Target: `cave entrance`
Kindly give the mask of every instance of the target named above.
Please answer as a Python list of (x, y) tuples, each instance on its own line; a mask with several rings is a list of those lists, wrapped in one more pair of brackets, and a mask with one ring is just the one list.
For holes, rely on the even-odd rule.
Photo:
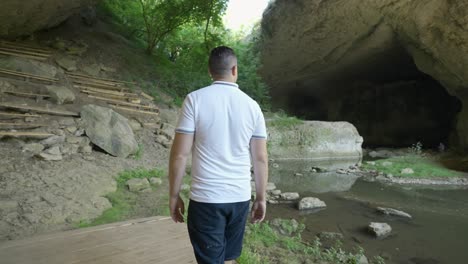
[(451, 135), (455, 128), (456, 117), (461, 108), (461, 102), (455, 97), (450, 95), (442, 85), (430, 76), (418, 70), (410, 55), (401, 47), (396, 47), (380, 55), (334, 70), (325, 77), (321, 76), (294, 83), (286, 101), (286, 108), (293, 114), (309, 120), (338, 121), (347, 121), (355, 125), (360, 133), (364, 138), (364, 147), (407, 147), (420, 141), (424, 147), (435, 147), (442, 143), (447, 146)]

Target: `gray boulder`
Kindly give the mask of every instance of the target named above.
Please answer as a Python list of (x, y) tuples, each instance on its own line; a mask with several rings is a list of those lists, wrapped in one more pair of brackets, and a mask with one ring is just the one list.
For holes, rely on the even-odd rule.
[(135, 178), (127, 181), (126, 184), (128, 188), (131, 192), (137, 192), (142, 191), (146, 189), (150, 188), (150, 184), (147, 178)]
[(295, 192), (284, 192), (286, 193), (281, 193), (280, 195), (281, 199), (288, 201), (292, 201), (297, 200), (300, 198), (299, 194)]
[(65, 136), (63, 135), (61, 136), (55, 135), (41, 141), (40, 144), (44, 145), (46, 147), (50, 147), (55, 145), (60, 144), (65, 142)]
[(40, 153), (44, 150), (44, 145), (37, 143), (31, 143), (23, 146), (23, 152), (33, 153), (31, 154), (36, 155)]
[(301, 199), (298, 205), (298, 209), (301, 210), (309, 210), (318, 209), (326, 207), (326, 203), (321, 200), (317, 198), (313, 197), (306, 197)]
[(55, 59), (58, 65), (67, 71), (76, 71), (77, 69), (77, 65), (76, 61), (69, 57), (62, 56), (64, 57), (59, 57)]
[(294, 219), (285, 219), (275, 218), (269, 222), (270, 227), (278, 233), (285, 236), (291, 236), (298, 232), (300, 232), (300, 226), (298, 222)]
[(91, 142), (110, 154), (119, 157), (126, 157), (137, 152), (138, 150), (138, 145), (133, 132), (129, 124), (128, 119), (117, 113), (111, 109), (93, 105), (87, 105), (82, 108), (81, 116), (87, 136), (90, 138)]
[(381, 239), (386, 237), (390, 234), (392, 230), (391, 226), (386, 223), (383, 223), (371, 222), (368, 227), (368, 230), (378, 238)]
[(401, 170), (401, 174), (406, 174), (406, 175), (410, 174), (414, 174), (414, 170), (411, 168), (405, 168)]
[(161, 185), (162, 183), (162, 179), (156, 177), (152, 177), (151, 179), (150, 177), (150, 183), (154, 185)]
[(58, 104), (73, 103), (75, 99), (75, 94), (69, 89), (63, 86), (50, 85), (46, 86), (46, 87), (52, 99)]
[(59, 146), (56, 146), (52, 147), (39, 154), (39, 157), (45, 160), (50, 161), (59, 161), (63, 159), (63, 157)]

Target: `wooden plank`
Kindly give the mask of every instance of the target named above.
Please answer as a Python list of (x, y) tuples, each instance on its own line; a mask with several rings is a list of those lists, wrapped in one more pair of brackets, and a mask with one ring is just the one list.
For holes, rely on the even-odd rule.
[(91, 83), (95, 83), (97, 84), (110, 86), (115, 87), (120, 87), (124, 85), (125, 84), (119, 83), (106, 81), (98, 80), (91, 78), (80, 77), (72, 76), (68, 76), (70, 77), (74, 80), (72, 81), (85, 81)]
[(47, 58), (35, 56), (24, 54), (20, 54), (6, 51), (2, 50), (0, 50), (0, 54), (5, 55), (15, 56), (20, 57), (31, 59), (33, 59), (43, 61), (47, 60)]
[(119, 80), (98, 77), (81, 74), (72, 72), (68, 72), (67, 75), (73, 77), (80, 77), (88, 79), (93, 79), (98, 80), (111, 82), (125, 84), (131, 84), (136, 85), (136, 83), (135, 82), (131, 82)]
[(90, 82), (86, 80), (75, 80), (75, 79), (71, 81), (76, 84), (91, 86), (95, 88), (106, 89), (110, 90), (114, 90), (124, 92), (128, 92), (129, 90), (129, 89), (125, 87), (113, 86), (106, 85), (92, 82)]
[(132, 98), (138, 98), (138, 95), (134, 93), (130, 93), (117, 91), (112, 90), (102, 89), (97, 88), (83, 85), (79, 85), (75, 84), (74, 87), (81, 89), (83, 89), (99, 93), (110, 94), (123, 97)]
[(110, 102), (116, 105), (119, 105), (130, 106), (145, 109), (155, 110), (159, 110), (159, 108), (152, 106), (143, 105), (139, 104), (132, 103), (124, 101), (106, 98), (98, 96), (88, 95), (89, 98), (91, 98), (108, 102)]
[(15, 137), (37, 138), (41, 139), (42, 138), (47, 138), (55, 135), (53, 134), (46, 133), (32, 132), (12, 132), (0, 131), (0, 137), (6, 136)]
[(29, 129), (42, 127), (46, 127), (48, 126), (47, 124), (43, 124), (25, 123), (6, 123), (0, 122), (0, 129)]
[(36, 75), (22, 72), (14, 71), (8, 69), (0, 68), (0, 73), (3, 73), (11, 75), (23, 77), (35, 79), (45, 81), (54, 82), (59, 80), (55, 78), (52, 78)]
[(26, 113), (28, 114), (23, 114), (7, 112), (1, 112), (0, 110), (0, 116), (11, 117), (16, 117), (20, 118), (29, 117), (41, 117), (40, 115), (30, 114)]
[(49, 98), (50, 96), (51, 95), (42, 94), (28, 93), (12, 91), (4, 91), (4, 93), (15, 95), (17, 95), (26, 97), (30, 97), (37, 98), (35, 97)]
[(159, 115), (159, 113), (158, 112), (154, 112), (139, 110), (134, 109), (130, 108), (117, 106), (118, 105), (108, 104), (112, 107), (116, 109), (117, 109), (130, 112), (137, 113), (152, 115)]
[(125, 222), (69, 231), (0, 243), (0, 258), (3, 264), (61, 264), (65, 263), (72, 264), (107, 264), (120, 263), (124, 264), (145, 263), (174, 263), (183, 264), (196, 263), (188, 235), (186, 225), (173, 223), (169, 217), (154, 217), (141, 220), (139, 219)]
[(17, 105), (5, 102), (1, 102), (3, 103), (0, 103), (0, 107), (7, 108), (22, 110), (33, 111), (52, 115), (67, 116), (79, 116), (79, 114), (74, 112), (61, 110), (51, 110), (46, 108), (23, 105)]
[(38, 52), (47, 53), (51, 54), (53, 52), (50, 50), (38, 47), (34, 47), (30, 45), (20, 43), (16, 42), (11, 42), (3, 40), (1, 40), (0, 43), (1, 44), (5, 46), (15, 47), (19, 48), (26, 49)]
[(145, 97), (145, 98), (150, 100), (153, 101), (154, 99), (155, 98), (143, 92), (139, 93), (141, 94), (141, 96)]
[(28, 55), (40, 57), (47, 58), (51, 56), (49, 55), (48, 55), (31, 51), (17, 49), (15, 48), (4, 47), (0, 46), (0, 50), (1, 50), (14, 53)]

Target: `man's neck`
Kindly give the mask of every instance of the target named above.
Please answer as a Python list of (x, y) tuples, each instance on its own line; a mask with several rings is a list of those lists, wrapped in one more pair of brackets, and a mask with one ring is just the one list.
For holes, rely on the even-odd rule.
[(236, 83), (236, 80), (233, 78), (215, 78), (213, 79), (216, 83), (216, 81), (222, 82), (225, 82)]

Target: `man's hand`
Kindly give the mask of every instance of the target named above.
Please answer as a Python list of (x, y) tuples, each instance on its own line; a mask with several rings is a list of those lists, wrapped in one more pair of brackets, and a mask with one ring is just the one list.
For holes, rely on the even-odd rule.
[(266, 213), (266, 201), (264, 200), (255, 200), (255, 201), (253, 204), (251, 212), (251, 222), (254, 223), (259, 223), (263, 221), (265, 217)]
[(180, 196), (176, 196), (178, 197), (171, 197), (170, 199), (169, 208), (171, 216), (174, 222), (179, 223), (185, 222), (183, 216), (185, 211), (184, 204), (184, 203)]

